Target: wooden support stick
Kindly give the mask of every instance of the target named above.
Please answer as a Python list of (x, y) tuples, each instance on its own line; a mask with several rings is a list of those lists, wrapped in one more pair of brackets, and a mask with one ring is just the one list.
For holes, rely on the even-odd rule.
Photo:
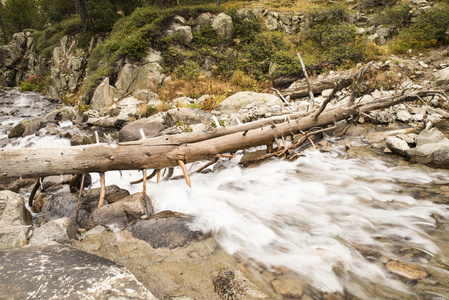
[(192, 173), (196, 173), (200, 172), (211, 165), (217, 162), (218, 160), (218, 158), (215, 158), (215, 160), (209, 162), (204, 165)]
[(172, 167), (168, 168), (168, 170), (167, 174), (164, 178), (163, 180), (166, 181), (170, 180), (173, 175), (174, 171), (174, 169), (175, 168)]
[(41, 178), (38, 178), (38, 179), (33, 187), (33, 188), (29, 197), (29, 201), (28, 203), (30, 208), (31, 208), (33, 207), (33, 203), (35, 195), (41, 184), (40, 183)]
[(103, 207), (104, 202), (106, 189), (105, 178), (105, 173), (103, 172), (101, 173), (100, 174), (100, 186), (101, 184), (100, 191), (100, 195), (98, 207), (99, 209), (102, 205)]
[(159, 169), (157, 175), (157, 183), (159, 183), (161, 178), (161, 171), (163, 170)]
[[(154, 177), (158, 173), (159, 169), (154, 169), (152, 173), (148, 176), (147, 175), (147, 180), (148, 180)], [(137, 184), (143, 182), (143, 178), (135, 181), (131, 181), (130, 184)]]
[(143, 177), (143, 188), (142, 193), (145, 194), (146, 194), (147, 182), (147, 171), (146, 169), (142, 169)]
[(75, 218), (75, 223), (77, 223), (78, 216), (80, 205), (81, 197), (84, 186), (84, 184), (85, 174), (82, 174), (81, 180), (81, 184), (78, 197), (77, 208)]
[(179, 160), (177, 161), (183, 172), (186, 182), (189, 187), (191, 187), (191, 181), (186, 167), (183, 161), (181, 160)]

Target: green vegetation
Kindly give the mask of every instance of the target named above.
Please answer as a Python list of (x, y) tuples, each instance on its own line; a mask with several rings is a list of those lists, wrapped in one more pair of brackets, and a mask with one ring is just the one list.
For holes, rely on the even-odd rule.
[[(239, 90), (267, 91), (273, 79), (284, 75), (300, 72), (301, 68), (296, 54), (300, 52), (307, 68), (322, 65), (331, 68), (349, 68), (377, 57), (383, 52), (400, 54), (412, 51), (422, 51), (428, 48), (449, 43), (447, 32), (449, 25), (449, 4), (441, 1), (419, 14), (414, 12), (409, 4), (395, 0), (356, 0), (357, 8), (373, 14), (369, 19), (368, 25), (387, 28), (394, 37), (384, 46), (378, 46), (368, 40), (368, 35), (354, 25), (354, 10), (350, 10), (347, 3), (339, 1), (328, 4), (320, 2), (282, 0), (265, 4), (268, 8), (281, 11), (301, 11), (301, 30), (291, 35), (284, 34), (282, 30), (268, 31), (259, 15), (243, 15), (239, 9), (251, 5), (252, 1), (231, 1), (217, 7), (215, 0), (191, 0), (181, 1), (181, 5), (176, 5), (176, 1), (160, 0), (42, 0), (0, 0), (0, 28), (5, 41), (9, 40), (14, 32), (28, 28), (34, 39), (35, 50), (44, 57), (50, 58), (54, 48), (60, 45), (61, 38), (66, 35), (76, 40), (76, 47), (86, 49), (94, 37), (105, 41), (95, 48), (88, 62), (89, 81), (81, 92), (88, 97), (104, 77), (109, 76), (112, 82), (117, 78), (117, 73), (126, 61), (139, 62), (151, 48), (159, 50), (162, 54), (165, 73), (171, 75), (173, 81), (157, 91), (163, 101), (183, 95), (193, 97), (209, 94), (210, 98), (198, 107), (207, 110), (212, 110), (225, 97)], [(233, 19), (233, 32), (231, 37), (220, 37), (210, 24), (197, 25), (196, 18), (206, 12), (215, 15), (224, 11)], [(166, 34), (177, 15), (183, 17), (192, 29), (193, 39), (187, 43), (182, 33)], [(33, 90), (37, 86), (33, 79), (22, 83), (23, 90)], [(145, 107), (141, 109), (145, 115), (153, 114), (162, 108)], [(388, 76), (378, 80), (379, 85), (395, 81)], [(77, 6), (78, 15), (71, 15)], [(316, 73), (326, 71), (316, 67)], [(32, 19), (29, 12), (35, 14)]]
[(415, 50), (422, 51), (430, 47), (447, 44), (449, 43), (449, 38), (446, 32), (449, 27), (449, 4), (439, 4), (423, 12), (422, 14), (418, 16), (416, 22), (414, 22), (412, 26), (402, 29), (399, 33), (396, 40), (391, 43), (391, 47), (394, 53), (400, 54), (405, 53), (410, 49)]
[(27, 91), (31, 91), (44, 92), (45, 90), (46, 83), (46, 79), (35, 75), (31, 75), (25, 82), (21, 82), (20, 85), (20, 89), (22, 92)]

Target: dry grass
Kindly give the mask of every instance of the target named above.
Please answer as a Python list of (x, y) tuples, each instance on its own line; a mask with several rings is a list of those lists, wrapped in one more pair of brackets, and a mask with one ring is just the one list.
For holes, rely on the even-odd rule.
[[(264, 0), (262, 1), (230, 1), (223, 4), (227, 8), (233, 8), (237, 9), (246, 8), (259, 8), (270, 9), (277, 12), (300, 12), (304, 13), (311, 9), (319, 8), (326, 4), (331, 3), (326, 0), (269, 0)], [(344, 3), (344, 1), (333, 1), (333, 3)]]
[(208, 111), (212, 110), (222, 101), (226, 98), (240, 91), (245, 90), (260, 92), (269, 92), (273, 83), (269, 82), (261, 83), (244, 74), (240, 71), (236, 71), (230, 80), (201, 76), (196, 79), (192, 80), (175, 79), (165, 84), (165, 86), (159, 89), (158, 92), (162, 101), (167, 102), (179, 97), (185, 97), (198, 98), (204, 95), (209, 95), (210, 97), (201, 104), (199, 108)]

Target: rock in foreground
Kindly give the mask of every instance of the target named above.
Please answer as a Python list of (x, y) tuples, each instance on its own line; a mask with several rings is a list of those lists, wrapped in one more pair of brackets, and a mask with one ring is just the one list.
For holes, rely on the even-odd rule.
[(156, 299), (130, 272), (107, 259), (65, 246), (50, 246), (43, 248), (24, 248), (0, 252), (0, 294), (2, 299), (146, 299)]

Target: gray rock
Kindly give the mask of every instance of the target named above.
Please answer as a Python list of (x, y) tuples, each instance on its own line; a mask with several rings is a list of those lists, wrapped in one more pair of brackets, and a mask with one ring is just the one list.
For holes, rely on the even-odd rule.
[(449, 67), (447, 67), (434, 73), (433, 80), (437, 86), (449, 85)]
[(232, 18), (228, 15), (224, 13), (220, 13), (220, 14), (216, 16), (212, 22), (212, 27), (217, 33), (220, 37), (227, 38), (231, 38), (233, 30), (233, 23)]
[(103, 108), (104, 107), (110, 106), (113, 102), (113, 98), (110, 92), (110, 90), (109, 77), (106, 77), (97, 88), (95, 91), (93, 96), (90, 102), (92, 109), (99, 110)]
[(386, 140), (386, 146), (394, 153), (399, 155), (406, 156), (407, 154), (407, 150), (411, 149), (410, 148), (407, 142), (399, 138), (395, 137), (387, 137)]
[(416, 140), (417, 147), (427, 144), (431, 144), (438, 143), (445, 141), (446, 139), (445, 135), (439, 130), (436, 128), (431, 128), (430, 130), (424, 129), (426, 130), (421, 131)]
[(29, 240), (29, 244), (34, 246), (39, 245), (44, 246), (50, 244), (54, 242), (61, 244), (69, 243), (72, 239), (77, 239), (78, 235), (78, 230), (75, 224), (71, 219), (67, 218), (62, 218), (50, 222), (43, 225), (41, 227), (35, 228), (33, 234)]
[(163, 68), (157, 63), (149, 63), (143, 65), (139, 67), (135, 70), (135, 74), (127, 74), (126, 76), (132, 76), (132, 82), (128, 87), (127, 91), (131, 93), (135, 91), (143, 89), (153, 91), (155, 91), (158, 86), (161, 85), (165, 77), (163, 73)]
[(156, 299), (149, 290), (142, 285), (133, 274), (123, 267), (119, 266), (110, 260), (91, 254), (65, 246), (52, 245), (41, 248), (16, 249), (0, 252), (0, 269), (4, 269), (0, 274), (0, 293), (4, 299), (132, 299), (151, 300)]
[[(61, 193), (55, 194), (47, 201), (42, 209), (41, 218), (46, 222), (65, 217), (67, 217), (75, 221), (76, 212), (77, 210), (78, 194), (67, 193)], [(100, 193), (100, 188), (84, 190), (81, 197), (77, 223), (78, 227), (84, 227), (84, 223), (90, 215), (98, 206), (98, 202)], [(108, 198), (117, 193), (121, 193), (125, 190), (121, 190), (118, 186), (112, 185), (106, 187), (106, 199), (105, 203), (108, 203)]]
[(198, 241), (208, 236), (203, 234), (198, 230), (194, 230), (190, 228), (189, 224), (193, 222), (193, 216), (185, 215), (180, 213), (169, 211), (163, 211), (144, 220), (140, 220), (133, 223), (127, 228), (136, 238), (143, 240), (150, 244), (154, 248), (165, 248), (174, 249), (180, 247), (184, 247), (192, 241)]
[(263, 293), (261, 289), (245, 277), (240, 270), (232, 270), (228, 268), (224, 268), (218, 272), (216, 271), (211, 274), (215, 292), (219, 295), (221, 299), (264, 299), (269, 298), (267, 294)]
[(136, 193), (114, 203), (103, 206), (93, 211), (86, 222), (84, 227), (88, 230), (98, 225), (109, 226), (115, 226), (122, 229), (133, 221), (140, 219), (143, 215), (149, 216), (154, 213), (151, 203), (151, 201), (148, 196), (141, 193)]
[(140, 131), (142, 129), (146, 138), (154, 137), (160, 132), (166, 128), (163, 124), (163, 118), (159, 116), (154, 116), (149, 118), (144, 118), (131, 122), (127, 123), (119, 132), (119, 142), (123, 142), (132, 141), (138, 140), (142, 138)]
[(32, 225), (30, 212), (26, 209), (25, 204), (25, 200), (18, 194), (10, 191), (4, 190), (6, 191), (0, 191), (0, 224), (3, 225), (21, 226)]
[(403, 122), (407, 122), (411, 120), (412, 116), (409, 112), (405, 110), (402, 110), (397, 113), (397, 118), (398, 120)]
[(281, 99), (276, 96), (272, 94), (243, 91), (244, 92), (239, 92), (227, 98), (218, 105), (218, 109), (224, 114), (231, 114), (236, 113), (243, 108), (249, 104), (257, 102), (261, 103), (265, 103), (268, 105), (277, 105), (282, 106), (283, 104)]
[(92, 143), (91, 140), (88, 136), (84, 135), (73, 135), (71, 138), (70, 143), (71, 141), (71, 146), (87, 145)]
[(267, 30), (273, 31), (278, 29), (278, 21), (272, 17), (268, 17), (265, 21), (265, 26)]
[(210, 23), (212, 19), (212, 15), (209, 13), (203, 13), (199, 15), (196, 20), (197, 24), (200, 25), (210, 24)]
[(201, 123), (210, 124), (212, 121), (212, 116), (211, 114), (198, 109), (190, 108), (177, 108), (175, 109), (171, 109), (167, 111), (164, 119), (166, 127), (170, 127), (180, 125), (189, 125)]
[(410, 161), (413, 163), (419, 163), (427, 165), (438, 168), (449, 169), (449, 141), (437, 128), (433, 128), (429, 130), (423, 130), (417, 138), (417, 147), (407, 151), (407, 155), (410, 156)]
[(136, 64), (126, 63), (119, 72), (117, 82), (116, 81), (115, 87), (119, 90), (126, 93), (133, 82), (137, 73), (138, 67)]
[(26, 128), (30, 122), (29, 120), (24, 120), (20, 122), (12, 128), (8, 135), (8, 138), (17, 138), (22, 136), (26, 129)]
[(31, 219), (31, 214), (25, 207), (25, 203), (20, 195), (9, 191), (0, 191), (0, 250), (21, 247), (26, 245), (29, 232), (32, 224)]
[(412, 121), (415, 122), (419, 122), (423, 121), (424, 117), (423, 114), (418, 114), (420, 113), (412, 115)]
[(35, 117), (37, 118), (34, 118), (30, 121), (22, 135), (24, 137), (26, 136), (35, 134), (38, 130), (47, 126), (47, 121), (44, 119), (39, 117)]
[(192, 41), (193, 37), (192, 31), (190, 26), (179, 26), (175, 28), (175, 33), (179, 40), (180, 41), (183, 43), (189, 43)]

